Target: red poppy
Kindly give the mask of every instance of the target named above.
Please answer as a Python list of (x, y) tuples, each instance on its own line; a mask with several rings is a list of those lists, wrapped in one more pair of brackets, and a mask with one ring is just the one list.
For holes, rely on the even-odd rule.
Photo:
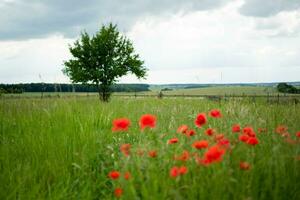
[(249, 126), (243, 128), (243, 133), (248, 135), (250, 137), (255, 137), (256, 136), (255, 132), (253, 128)]
[(181, 155), (177, 157), (175, 156), (174, 160), (175, 158), (175, 160), (186, 161), (188, 160), (190, 156), (189, 152), (185, 150)]
[(262, 133), (267, 132), (267, 129), (265, 128), (258, 128), (258, 133)]
[(299, 130), (296, 134), (297, 137), (300, 138), (300, 132)]
[(116, 171), (112, 171), (107, 175), (112, 179), (118, 179), (120, 175), (120, 172)]
[(178, 133), (186, 133), (188, 130), (188, 126), (186, 125), (182, 125), (178, 127), (177, 132)]
[(127, 181), (128, 180), (132, 177), (131, 176), (130, 172), (125, 172), (124, 177)]
[(220, 110), (216, 109), (214, 109), (210, 111), (210, 116), (214, 118), (218, 118), (222, 117)]
[(146, 127), (153, 128), (156, 126), (156, 116), (149, 114), (144, 114), (146, 115), (142, 115), (139, 122), (140, 127), (142, 130), (146, 128)]
[(288, 129), (287, 126), (283, 125), (278, 125), (276, 129), (276, 133), (281, 134), (285, 133), (285, 131), (286, 133)]
[(130, 152), (131, 145), (129, 144), (122, 144), (120, 148), (120, 150), (125, 156), (129, 156)]
[(218, 134), (216, 135), (215, 136), (215, 140), (218, 141), (223, 139), (224, 138), (224, 134)]
[(116, 188), (114, 191), (114, 193), (115, 197), (119, 198), (119, 196), (120, 198), (123, 193), (123, 190), (120, 188)]
[(113, 124), (112, 131), (116, 132), (117, 131), (127, 131), (129, 126), (130, 126), (130, 120), (126, 118), (118, 118), (120, 119), (115, 119), (113, 120)]
[(183, 166), (182, 166), (180, 167), (179, 167), (178, 171), (180, 175), (183, 175), (187, 173), (188, 171), (187, 167)]
[(169, 173), (171, 177), (175, 177), (174, 178), (178, 176), (179, 174), (179, 168), (176, 166), (175, 166), (171, 168)]
[(205, 113), (202, 113), (198, 114), (195, 120), (195, 125), (198, 127), (200, 127), (204, 125), (207, 121), (206, 114)]
[(230, 141), (228, 139), (224, 138), (218, 141), (218, 143), (219, 146), (222, 146), (226, 148), (229, 148), (230, 144)]
[(187, 130), (186, 135), (188, 136), (192, 136), (196, 134), (195, 130), (191, 129), (189, 130)]
[(205, 135), (211, 136), (215, 133), (215, 129), (211, 128), (207, 128), (209, 129), (206, 129), (205, 133), (207, 134)]
[(201, 141), (196, 141), (191, 145), (195, 148), (198, 149), (202, 149), (207, 148), (209, 143), (207, 142), (209, 141), (203, 140), (199, 140)]
[(169, 140), (168, 139), (168, 144), (171, 144), (178, 143), (179, 139), (178, 141), (178, 138), (173, 138)]
[(247, 142), (249, 138), (249, 136), (245, 134), (239, 136), (239, 140), (243, 142)]
[(255, 137), (249, 137), (248, 141), (247, 139), (247, 144), (255, 146), (256, 145), (259, 143), (258, 139)]
[(247, 162), (243, 162), (241, 161), (239, 165), (240, 165), (240, 169), (243, 170), (249, 170), (250, 168), (250, 164)]
[(232, 127), (232, 131), (233, 133), (237, 133), (241, 131), (240, 125), (238, 124), (234, 124)]
[(148, 152), (149, 157), (155, 158), (156, 156), (157, 158), (157, 152), (154, 150), (152, 150)]
[(219, 145), (215, 145), (213, 146), (212, 146), (205, 152), (204, 157), (203, 163), (206, 164), (210, 164), (214, 162), (218, 162), (222, 160), (222, 158), (225, 153), (225, 149), (221, 148)]

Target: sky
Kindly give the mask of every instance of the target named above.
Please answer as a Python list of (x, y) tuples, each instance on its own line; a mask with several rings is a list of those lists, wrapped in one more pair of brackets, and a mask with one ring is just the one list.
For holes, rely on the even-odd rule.
[(132, 41), (136, 51), (144, 61), (149, 71), (146, 79), (139, 80), (129, 74), (118, 81), (124, 83), (144, 83), (155, 84), (178, 83), (248, 83), (300, 81), (300, 0), (155, 0), (55, 0), (0, 0), (0, 83), (27, 83), (34, 82), (69, 83), (70, 81), (62, 72), (64, 60), (71, 58), (68, 48), (79, 36), (84, 29), (91, 35), (98, 31), (102, 25), (112, 22), (117, 24), (120, 32)]

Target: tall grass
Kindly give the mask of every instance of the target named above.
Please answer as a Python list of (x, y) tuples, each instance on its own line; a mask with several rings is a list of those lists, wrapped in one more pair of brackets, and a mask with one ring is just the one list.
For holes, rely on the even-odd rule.
[[(289, 105), (267, 104), (260, 102), (232, 101), (218, 103), (206, 100), (188, 99), (126, 99), (114, 97), (110, 103), (99, 103), (98, 98), (72, 98), (48, 99), (0, 99), (0, 199), (114, 199), (113, 189), (120, 186), (124, 192), (121, 198), (126, 199), (282, 199), (298, 199), (300, 195), (300, 144), (289, 144), (280, 136), (273, 131), (278, 124), (285, 124), (289, 129), (292, 139), (296, 141), (295, 132), (300, 130), (300, 105)], [(197, 139), (208, 138), (204, 134), (204, 129), (196, 129), (197, 135), (190, 138), (177, 134), (176, 130), (179, 125), (184, 124), (194, 127), (194, 119), (197, 113), (206, 112), (216, 107), (223, 112), (223, 119), (209, 119), (209, 126), (214, 127), (232, 141), (237, 141), (237, 135), (231, 132), (231, 125), (237, 123), (243, 125), (252, 125), (256, 130), (260, 127), (267, 128), (268, 132), (257, 135), (261, 143), (254, 147), (250, 147), (242, 143), (233, 144), (231, 153), (227, 152), (222, 162), (205, 167), (198, 165), (193, 158), (185, 163), (171, 159), (176, 155), (180, 154), (184, 149), (194, 152), (198, 151), (191, 147), (192, 142)], [(138, 126), (139, 117), (147, 112), (157, 116), (157, 125), (155, 129), (141, 132)], [(112, 133), (111, 128), (112, 119), (119, 117), (126, 117), (133, 121), (129, 131), (124, 133)], [(107, 176), (111, 170), (130, 171), (133, 177), (129, 180), (110, 180)], [(175, 165), (186, 165), (189, 171), (186, 175), (176, 179), (169, 177), (169, 169)], [(120, 145), (129, 142), (132, 146), (132, 155), (128, 157), (123, 156), (119, 151)], [(157, 151), (158, 157), (139, 156), (134, 153), (139, 150), (146, 152), (153, 149)], [(251, 169), (247, 171), (239, 170), (239, 164), (242, 160), (251, 163)], [(168, 146), (167, 140), (173, 137), (179, 137), (180, 143)]]

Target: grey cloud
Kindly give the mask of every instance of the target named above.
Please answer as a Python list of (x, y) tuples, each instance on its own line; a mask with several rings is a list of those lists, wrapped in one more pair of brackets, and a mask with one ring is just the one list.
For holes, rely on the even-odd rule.
[(67, 37), (75, 37), (81, 30), (94, 31), (102, 24), (111, 21), (118, 24), (122, 29), (127, 29), (140, 17), (150, 15), (158, 15), (167, 13), (171, 13), (179, 11), (187, 12), (197, 10), (206, 10), (216, 8), (225, 4), (228, 0), (177, 0), (90, 0), (11, 0), (0, 3), (0, 40), (12, 40), (33, 38), (44, 37), (51, 34), (57, 33), (62, 34)]
[(278, 14), (279, 13), (284, 11), (288, 11), (295, 10), (300, 8), (300, 0), (245, 0), (244, 3), (239, 10), (241, 14), (246, 16), (263, 17), (267, 17)]

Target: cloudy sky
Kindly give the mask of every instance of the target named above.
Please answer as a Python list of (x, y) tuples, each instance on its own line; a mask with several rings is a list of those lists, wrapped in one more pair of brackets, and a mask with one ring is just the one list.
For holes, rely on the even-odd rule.
[(0, 0), (0, 83), (39, 82), (69, 82), (69, 79), (62, 74), (63, 61), (71, 57), (67, 47), (74, 42), (83, 29), (92, 34), (104, 24), (110, 22), (117, 23), (120, 31), (132, 40), (137, 52), (145, 62), (145, 66), (150, 70), (146, 80), (138, 80), (130, 75), (119, 80), (124, 83), (222, 83), (257, 82), (300, 81), (300, 0), (154, 0), (30, 0)]

